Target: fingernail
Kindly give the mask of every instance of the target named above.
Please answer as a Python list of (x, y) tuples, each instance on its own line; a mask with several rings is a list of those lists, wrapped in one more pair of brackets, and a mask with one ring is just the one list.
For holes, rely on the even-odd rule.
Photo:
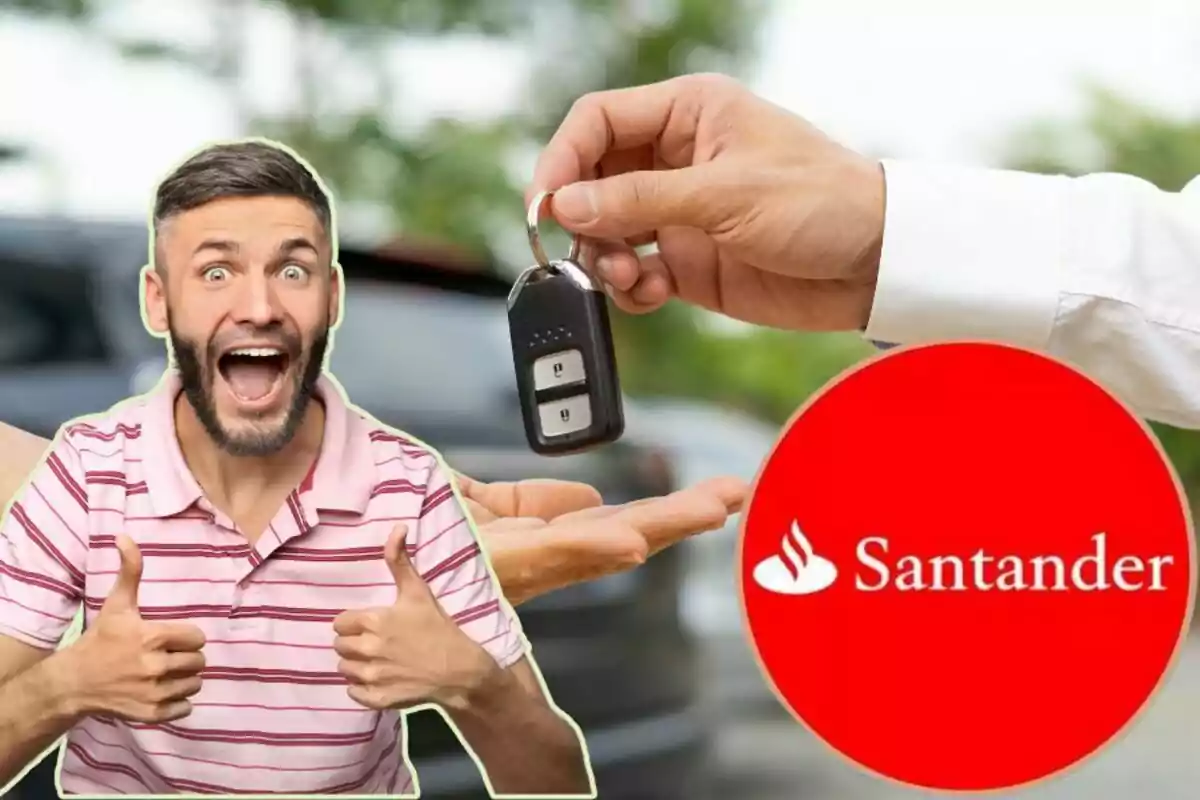
[(562, 188), (556, 191), (553, 197), (553, 208), (555, 215), (563, 221), (580, 225), (592, 222), (596, 218), (598, 212), (592, 187), (586, 183), (575, 183)]

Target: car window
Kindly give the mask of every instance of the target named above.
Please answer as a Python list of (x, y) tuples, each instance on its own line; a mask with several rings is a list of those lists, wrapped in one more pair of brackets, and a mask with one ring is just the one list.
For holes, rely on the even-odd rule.
[(425, 409), (439, 412), (473, 414), (496, 405), (506, 393), (516, 391), (505, 308), (503, 301), (457, 294), (443, 290), (378, 281), (348, 279), (343, 320), (335, 335), (329, 367), (355, 403), (368, 407), (401, 405), (408, 409)]
[(40, 267), (17, 267), (9, 262), (0, 266), (9, 273), (0, 283), (0, 369), (7, 369), (55, 364), (100, 361), (106, 357), (103, 336), (88, 300), (88, 287), (85, 279), (76, 273), (54, 271), (53, 275), (42, 274), (50, 271)]

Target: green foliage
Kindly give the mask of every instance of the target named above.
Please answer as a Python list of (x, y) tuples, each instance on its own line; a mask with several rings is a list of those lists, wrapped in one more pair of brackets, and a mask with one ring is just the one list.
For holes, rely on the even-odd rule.
[(1068, 121), (1037, 121), (1016, 132), (1007, 149), (1005, 160), (1008, 165), (1030, 171), (1076, 175), (1099, 171), (1118, 172), (1138, 176), (1166, 190), (1177, 191), (1200, 172), (1200, 117), (1178, 119), (1165, 116), (1150, 108), (1101, 87), (1088, 87), (1086, 109), (1079, 119)]
[(0, 0), (0, 15), (7, 13), (19, 14), (28, 17), (42, 17), (50, 19), (64, 19), (70, 21), (80, 21), (90, 16), (94, 12), (95, 0)]
[[(1145, 179), (1166, 190), (1177, 191), (1200, 172), (1200, 117), (1173, 118), (1107, 90), (1091, 86), (1088, 92), (1089, 103), (1079, 119), (1067, 121), (1037, 121), (1015, 134), (1008, 147), (1005, 161), (1008, 166), (1029, 171), (1078, 175), (1097, 172), (1112, 172), (1132, 175)], [(1151, 426), (1160, 440), (1194, 502), (1200, 499), (1200, 433), (1154, 422)]]
[(330, 29), (344, 33), (371, 30), (384, 34), (427, 35), (441, 35), (465, 32), (490, 36), (509, 34), (520, 25), (527, 24), (540, 5), (536, 2), (508, 2), (504, 0), (325, 0), (276, 0), (270, 4), (286, 9), (290, 14), (310, 16), (326, 24)]
[[(296, 149), (316, 168), (337, 197), (339, 209), (365, 204), (386, 209), (394, 230), (426, 240), (443, 240), (508, 267), (523, 266), (531, 256), (522, 248), (507, 254), (500, 243), (524, 230), (523, 173), (511, 169), (552, 134), (573, 101), (590, 91), (648, 83), (695, 71), (743, 72), (751, 63), (754, 39), (768, 6), (767, 0), (674, 0), (668, 3), (644, 3), (627, 0), (224, 0), (211, 6), (216, 24), (227, 32), (236, 32), (245, 9), (266, 6), (285, 13), (301, 37), (339, 44), (337, 63), (318, 63), (316, 53), (302, 47), (293, 65), (301, 106), (282, 117), (265, 114), (239, 91), (239, 37), (220, 37), (209, 45), (183, 47), (174, 42), (119, 38), (95, 26), (93, 33), (128, 58), (166, 60), (188, 66), (227, 89), (251, 133), (273, 137)], [(654, 315), (613, 314), (624, 387), (633, 394), (691, 396), (746, 409), (778, 422), (785, 420), (808, 394), (870, 349), (856, 337), (809, 336), (755, 329), (739, 334), (718, 333), (705, 323), (705, 313), (674, 302)], [(414, 39), (449, 35), (489, 38), (520, 45), (529, 58), (531, 82), (521, 105), (495, 120), (479, 122), (439, 119), (404, 128), (394, 122), (403, 105), (403, 84), (393, 85), (377, 67), (388, 51)], [(342, 69), (357, 69), (371, 76), (377, 99), (366, 107), (332, 112), (335, 88)], [(1, 6), (75, 19), (107, 9), (106, 0), (0, 0)], [(543, 235), (556, 253), (565, 244), (549, 223)]]
[[(530, 46), (532, 83), (526, 105), (489, 124), (436, 120), (421, 129), (401, 133), (382, 122), (392, 109), (380, 106), (346, 119), (310, 113), (281, 120), (255, 119), (255, 130), (296, 146), (317, 168), (343, 200), (383, 203), (390, 211), (396, 228), (425, 237), (445, 239), (496, 261), (509, 260), (494, 247), (505, 231), (519, 231), (523, 225), (522, 178), (507, 171), (508, 164), (549, 137), (574, 100), (585, 92), (653, 82), (688, 72), (713, 69), (735, 72), (744, 67), (765, 4), (754, 0), (684, 0), (654, 8), (617, 0), (577, 0), (539, 3), (515, 2), (402, 3), (384, 8), (347, 2), (291, 2), (292, 9), (313, 11), (339, 35), (352, 35), (361, 43), (360, 56), (369, 58), (395, 32), (424, 35), (452, 31), (524, 39)], [(736, 337), (713, 333), (700, 323), (701, 312), (676, 303), (652, 315), (613, 315), (624, 386), (630, 393), (697, 397), (746, 409), (780, 422), (812, 391), (867, 349), (856, 338), (848, 349), (828, 337), (802, 337), (763, 330)]]

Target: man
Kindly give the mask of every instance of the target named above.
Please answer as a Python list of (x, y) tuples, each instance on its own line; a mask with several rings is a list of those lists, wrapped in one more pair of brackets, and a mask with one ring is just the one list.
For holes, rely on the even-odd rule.
[[(0, 784), (5, 784), (61, 735), (68, 734), (59, 775), (66, 792), (140, 794), (201, 793), (414, 794), (418, 786), (406, 757), (403, 710), (433, 704), (454, 723), (496, 793), (589, 795), (593, 784), (579, 733), (548, 698), (440, 457), (427, 447), (388, 430), (347, 404), (334, 379), (322, 372), (328, 337), (341, 315), (334, 224), (326, 193), (305, 166), (283, 149), (254, 141), (210, 147), (182, 164), (159, 187), (154, 210), (154, 269), (144, 272), (146, 320), (155, 333), (169, 338), (176, 366), (154, 392), (65, 427), (6, 516), (0, 542)], [(81, 636), (54, 652), (80, 605), (86, 614)]]
[[(757, 97), (733, 80), (720, 75), (689, 75), (650, 85), (589, 94), (577, 101), (541, 154), (529, 191), (558, 190), (552, 202), (555, 219), (566, 228), (595, 240), (594, 261), (622, 309), (639, 314), (659, 308), (670, 296), (744, 320), (781, 328), (826, 331), (862, 331), (873, 341), (911, 343), (958, 339), (990, 339), (1039, 350), (1072, 363), (1106, 384), (1146, 418), (1190, 428), (1200, 427), (1200, 178), (1179, 193), (1166, 192), (1132, 176), (1104, 174), (1076, 178), (867, 158), (837, 144), (802, 119)], [(656, 252), (640, 256), (634, 247), (656, 241)]]

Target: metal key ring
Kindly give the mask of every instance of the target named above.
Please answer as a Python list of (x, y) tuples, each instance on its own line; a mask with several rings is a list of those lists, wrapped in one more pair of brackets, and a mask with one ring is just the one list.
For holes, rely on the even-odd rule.
[[(538, 228), (543, 205), (554, 195), (554, 190), (543, 190), (536, 195), (531, 203), (527, 213), (527, 233), (530, 245), (538, 265), (544, 268), (548, 268), (552, 266), (541, 244), (540, 236)], [(572, 241), (567, 259), (577, 263), (581, 252), (581, 237), (577, 234), (572, 237)]]

